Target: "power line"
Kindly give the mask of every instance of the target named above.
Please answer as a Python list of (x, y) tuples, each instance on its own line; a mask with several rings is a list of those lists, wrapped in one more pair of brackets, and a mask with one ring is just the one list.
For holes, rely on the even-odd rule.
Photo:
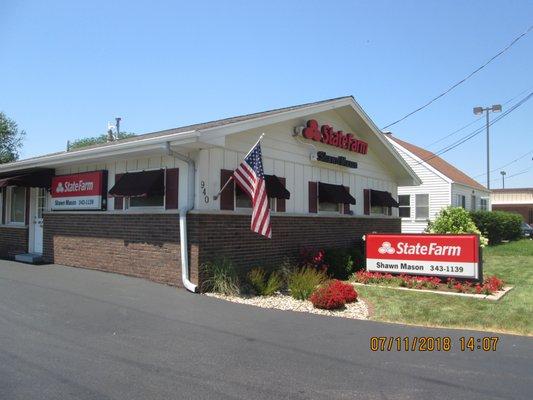
[[(526, 173), (530, 171), (533, 167), (530, 167), (530, 168), (523, 170), (519, 172), (515, 173), (511, 175), (507, 175), (505, 176), (505, 180), (507, 180), (514, 177), (525, 174)], [(491, 182), (495, 182), (500, 180), (500, 178), (495, 178), (491, 180)]]
[[(485, 117), (481, 116), (480, 117), (469, 123), (461, 127), (441, 138), (433, 142), (426, 146), (426, 147), (430, 147), (438, 143), (439, 143), (448, 138), (463, 130), (479, 121)], [(513, 101), (519, 97), (520, 96), (532, 89), (532, 87), (529, 88), (524, 90), (510, 99), (503, 103), (501, 104), (505, 105)]]
[[(484, 130), (486, 126), (481, 126), (483, 127), (478, 128), (472, 132), (463, 137), (457, 141), (449, 145), (438, 151), (431, 156), (418, 162), (417, 164), (422, 164), (420, 163), (426, 162), (451, 150), (455, 148), (476, 136)], [(503, 113), (497, 117), (490, 121), (489, 126), (491, 126), (518, 108), (527, 101), (533, 96), (533, 92), (530, 92), (529, 94)]]
[(466, 81), (474, 75), (480, 71), (497, 58), (503, 54), (507, 51), (516, 43), (523, 37), (529, 33), (533, 29), (533, 25), (513, 40), (512, 42), (482, 65), (473, 71), (468, 75), (441, 93), (424, 104), (413, 111), (407, 114), (401, 118), (389, 124), (381, 129), (386, 129), (404, 120), (414, 114), (422, 110), (430, 105), (437, 100), (441, 98)]
[[(496, 168), (490, 171), (490, 172), (494, 172), (501, 169), (506, 167), (516, 162), (529, 155), (533, 153), (533, 150), (530, 151), (517, 158), (502, 166)], [(486, 172), (474, 176), (474, 178), (475, 178), (486, 175)]]

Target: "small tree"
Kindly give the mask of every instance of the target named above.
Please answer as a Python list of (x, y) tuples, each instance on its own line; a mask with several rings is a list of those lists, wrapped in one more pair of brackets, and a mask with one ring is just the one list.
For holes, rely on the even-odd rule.
[(22, 143), (25, 136), (25, 130), (19, 130), (17, 123), (12, 119), (8, 117), (2, 112), (0, 112), (0, 164), (15, 161), (19, 158), (19, 151), (22, 146)]
[[(101, 136), (90, 137), (78, 139), (69, 144), (69, 150), (73, 150), (94, 145), (106, 143), (108, 139), (108, 135), (106, 134), (99, 135)], [(120, 132), (117, 138), (118, 140), (123, 139), (134, 136), (136, 135), (134, 133), (126, 132)]]
[(446, 234), (462, 234), (467, 233), (478, 234), (480, 238), (480, 242), (481, 246), (485, 246), (488, 244), (488, 240), (482, 235), (472, 219), (468, 211), (460, 207), (449, 207), (441, 210), (435, 221), (429, 223), (428, 228), (425, 230), (429, 233)]

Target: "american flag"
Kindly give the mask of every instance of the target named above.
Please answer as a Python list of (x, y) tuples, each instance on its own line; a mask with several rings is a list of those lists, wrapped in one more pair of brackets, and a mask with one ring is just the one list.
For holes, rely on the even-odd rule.
[(270, 211), (264, 176), (262, 157), (260, 142), (258, 142), (234, 172), (234, 176), (235, 180), (243, 190), (248, 194), (251, 199), (253, 208), (251, 224), (251, 230), (271, 239)]

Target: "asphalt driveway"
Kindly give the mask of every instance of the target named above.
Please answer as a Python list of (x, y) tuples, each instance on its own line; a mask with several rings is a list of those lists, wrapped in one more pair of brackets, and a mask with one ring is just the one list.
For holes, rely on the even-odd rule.
[(479, 332), (420, 328), (261, 309), (226, 302), (138, 279), (100, 272), (59, 266), (32, 266), (0, 260), (0, 399), (289, 399), (529, 399), (532, 392), (533, 338), (501, 335), (497, 352), (461, 352), (456, 345), (451, 352), (371, 352), (368, 345), (370, 336), (451, 336), (455, 344), (460, 336), (480, 337), (488, 334)]

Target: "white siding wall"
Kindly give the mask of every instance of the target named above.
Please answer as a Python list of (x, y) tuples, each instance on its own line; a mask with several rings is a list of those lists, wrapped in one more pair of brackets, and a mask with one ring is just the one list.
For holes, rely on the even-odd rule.
[[(115, 182), (115, 174), (120, 173), (169, 168), (179, 168), (179, 202), (180, 206), (186, 204), (187, 200), (187, 163), (170, 156), (165, 156), (160, 155), (156, 156), (103, 161), (98, 163), (70, 165), (56, 168), (56, 175), (70, 174), (100, 170), (108, 170), (108, 190), (114, 186)], [(114, 202), (111, 198), (108, 205), (108, 210), (114, 210)]]
[[(357, 204), (350, 206), (355, 215), (363, 215), (363, 190), (367, 188), (391, 192), (393, 197), (397, 198), (397, 187), (392, 174), (371, 147), (367, 155), (358, 154), (301, 138), (297, 140), (292, 135), (294, 127), (304, 125), (308, 119), (317, 119), (320, 125), (329, 123), (334, 129), (357, 134), (336, 112), (331, 111), (296, 120), (267, 126), (259, 130), (249, 131), (228, 136), (224, 148), (215, 148), (200, 150), (198, 157), (198, 188), (202, 181), (206, 185), (210, 200), (208, 204), (198, 196), (196, 208), (219, 210), (219, 200), (213, 201), (212, 197), (220, 188), (220, 169), (235, 169), (263, 131), (265, 135), (262, 141), (264, 168), (266, 174), (273, 174), (286, 178), (286, 185), (292, 196), (286, 203), (286, 213), (308, 213), (308, 181), (317, 181), (348, 186), (352, 195), (356, 198)], [(313, 144), (319, 151), (323, 150), (332, 155), (342, 155), (350, 160), (358, 162), (358, 169), (352, 169), (309, 160), (311, 147), (305, 143)], [(392, 215), (398, 215), (395, 208)]]
[(406, 151), (393, 140), (389, 140), (391, 143), (422, 181), (422, 184), (418, 186), (402, 186), (398, 187), (398, 195), (410, 195), (411, 213), (411, 218), (402, 218), (402, 233), (420, 233), (424, 231), (427, 226), (427, 220), (416, 219), (415, 217), (416, 201), (415, 203), (416, 194), (429, 194), (429, 219), (433, 221), (441, 209), (450, 205), (450, 199), (451, 183), (441, 176), (433, 171), (423, 163), (419, 163), (417, 158), (413, 157), (411, 153)]
[[(456, 206), (461, 206), (458, 203), (458, 195), (465, 195), (465, 208), (470, 211), (471, 210), (480, 210), (481, 204), (481, 198), (486, 198), (488, 203), (488, 210), (491, 210), (490, 197), (490, 192), (486, 191), (482, 191), (457, 183), (452, 183), (452, 198), (451, 205)], [(476, 196), (475, 197), (475, 207), (473, 207), (472, 200), (472, 195)]]

